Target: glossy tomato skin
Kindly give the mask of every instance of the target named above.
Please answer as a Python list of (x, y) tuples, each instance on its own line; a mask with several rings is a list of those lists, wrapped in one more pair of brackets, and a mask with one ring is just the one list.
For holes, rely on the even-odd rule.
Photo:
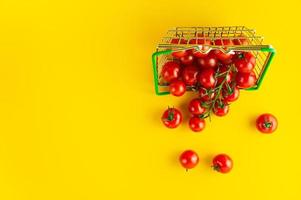
[(217, 59), (213, 53), (212, 55), (211, 51), (209, 54), (208, 52), (208, 55), (204, 57), (198, 59), (198, 63), (201, 67), (202, 68), (215, 68), (217, 65)]
[(187, 55), (180, 58), (181, 63), (183, 63), (185, 65), (191, 65), (193, 63), (194, 59), (194, 58), (191, 54), (187, 54)]
[(232, 89), (232, 90), (229, 94), (229, 92), (227, 88), (225, 88), (222, 92), (223, 97), (225, 101), (229, 103), (229, 102), (233, 102), (237, 100), (238, 99), (240, 94), (240, 90), (236, 87), (230, 89)]
[(199, 72), (199, 71), (198, 67), (197, 67), (193, 65), (189, 65), (185, 67), (184, 68), (182, 71), (182, 79), (185, 83), (186, 85), (191, 86), (196, 84), (197, 82), (197, 76)]
[(236, 74), (236, 83), (238, 88), (244, 89), (253, 87), (256, 83), (257, 80), (256, 77), (255, 73), (253, 71), (249, 73), (245, 73), (239, 72)]
[(189, 126), (191, 130), (195, 132), (199, 132), (203, 130), (205, 127), (205, 120), (197, 116), (194, 116), (190, 118), (189, 122)]
[(198, 75), (198, 83), (202, 86), (207, 89), (212, 88), (216, 85), (216, 79), (214, 75), (215, 75), (215, 71), (212, 69), (205, 69), (201, 71)]
[(163, 114), (161, 118), (162, 121), (165, 126), (169, 128), (175, 128), (179, 126), (182, 121), (182, 115), (180, 111), (178, 109), (174, 108), (168, 108)]
[(221, 173), (227, 173), (231, 171), (233, 167), (233, 162), (230, 156), (226, 154), (220, 154), (216, 155), (213, 159), (212, 164), (213, 169)]
[(165, 63), (162, 68), (161, 75), (165, 81), (170, 82), (179, 78), (181, 69), (180, 64), (174, 61), (169, 61)]
[(169, 84), (170, 92), (171, 94), (175, 96), (182, 96), (186, 91), (186, 86), (184, 82), (180, 80), (176, 80), (172, 82), (171, 82), (170, 86)]
[(259, 131), (266, 134), (272, 133), (276, 130), (278, 126), (278, 122), (275, 116), (271, 114), (267, 113), (266, 113), (259, 116), (256, 121), (256, 126)]
[(251, 52), (241, 52), (237, 54), (236, 53), (234, 60), (234, 64), (236, 68), (239, 72), (241, 72), (245, 73), (250, 72), (254, 69), (256, 62), (256, 60), (254, 56)]
[(229, 105), (224, 101), (220, 101), (222, 102), (216, 102), (213, 109), (213, 113), (217, 116), (221, 116), (220, 117), (227, 115), (229, 111)]
[(201, 100), (205, 101), (209, 101), (214, 99), (215, 96), (215, 92), (209, 89), (203, 88), (202, 87), (199, 89), (199, 93)]
[[(219, 60), (224, 61), (231, 59), (233, 55), (233, 53), (225, 53), (220, 50), (216, 49), (214, 50), (213, 51), (213, 52)], [(215, 40), (215, 45), (221, 46), (222, 45), (224, 46), (222, 47), (230, 46), (234, 45), (233, 44), (232, 40), (228, 39), (219, 39)]]
[(185, 151), (181, 154), (179, 159), (182, 166), (186, 169), (191, 169), (195, 167), (199, 162), (199, 158), (198, 154), (195, 151), (191, 150), (187, 150)]
[(188, 107), (189, 112), (193, 114), (194, 115), (199, 115), (203, 114), (206, 110), (207, 109), (203, 107), (202, 104), (202, 100), (198, 98), (194, 98), (196, 99), (192, 99), (189, 104)]

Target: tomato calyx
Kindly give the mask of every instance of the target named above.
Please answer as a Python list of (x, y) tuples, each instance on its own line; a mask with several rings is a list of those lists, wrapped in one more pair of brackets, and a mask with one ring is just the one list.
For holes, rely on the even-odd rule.
[(168, 116), (165, 118), (163, 119), (166, 121), (172, 121), (174, 118), (174, 110), (175, 109), (168, 107)]
[(214, 171), (220, 172), (221, 167), (220, 166), (216, 164), (217, 165), (213, 165), (210, 167), (212, 167)]
[(263, 124), (264, 127), (267, 128), (271, 128), (273, 125), (273, 123), (268, 121), (265, 121)]

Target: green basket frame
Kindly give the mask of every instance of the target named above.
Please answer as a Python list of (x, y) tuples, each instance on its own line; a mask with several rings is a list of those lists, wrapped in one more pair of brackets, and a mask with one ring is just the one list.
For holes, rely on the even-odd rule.
[[(257, 90), (261, 87), (263, 80), (266, 75), (266, 74), (275, 55), (275, 49), (271, 46), (265, 46), (258, 51), (260, 51), (269, 53), (266, 62), (264, 67), (263, 65), (263, 68), (259, 77), (258, 77), (256, 85), (254, 87), (246, 89), (244, 90), (252, 91)], [(166, 95), (171, 93), (168, 91), (160, 91), (159, 88), (160, 87), (159, 82), (158, 76), (159, 74), (157, 68), (158, 70), (158, 56), (170, 54), (175, 50), (170, 49), (169, 50), (159, 51), (156, 52), (152, 54), (152, 61), (153, 69), (154, 81), (155, 91), (157, 95)]]

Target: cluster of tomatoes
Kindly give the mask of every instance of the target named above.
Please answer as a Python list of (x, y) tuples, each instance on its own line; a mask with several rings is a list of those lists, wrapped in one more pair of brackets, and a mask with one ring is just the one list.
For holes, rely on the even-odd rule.
[[(196, 132), (202, 131), (205, 127), (205, 118), (210, 117), (211, 112), (218, 116), (225, 116), (229, 111), (229, 105), (238, 99), (240, 93), (240, 89), (244, 89), (253, 87), (257, 80), (254, 70), (256, 64), (256, 60), (254, 56), (251, 52), (246, 52), (240, 51), (227, 53), (218, 49), (209, 50), (212, 41), (208, 39), (192, 39), (188, 41), (185, 39), (179, 39), (175, 38), (170, 42), (174, 44), (197, 44), (202, 51), (199, 51), (195, 49), (181, 50), (172, 53), (173, 59), (164, 64), (160, 74), (164, 82), (169, 85), (170, 93), (175, 96), (182, 96), (187, 90), (196, 91), (200, 96), (191, 100), (188, 105), (188, 109), (191, 114), (189, 122), (189, 127)], [(271, 114), (261, 114), (257, 119), (256, 124), (257, 129), (263, 133), (273, 133), (277, 128), (277, 119)], [(177, 108), (168, 108), (163, 114), (161, 119), (164, 125), (169, 128), (176, 128), (182, 123), (182, 113)], [(214, 170), (223, 173), (228, 173), (233, 168), (233, 162), (230, 156), (226, 154), (217, 154), (212, 161), (212, 166)], [(199, 162), (199, 156), (194, 150), (186, 150), (181, 154), (179, 159), (181, 164), (186, 170), (194, 168)], [(242, 38), (233, 40), (227, 39), (218, 39), (214, 41), (214, 45), (221, 45), (225, 48), (230, 45), (247, 45), (247, 39)]]
[[(196, 132), (204, 130), (205, 125), (205, 118), (209, 117), (212, 112), (218, 116), (225, 116), (229, 111), (229, 105), (238, 99), (240, 92), (239, 90), (253, 87), (256, 83), (257, 79), (254, 70), (256, 63), (255, 56), (250, 52), (244, 52), (240, 51), (227, 53), (219, 49), (213, 49), (209, 51), (211, 41), (207, 39), (191, 39), (188, 44), (198, 44), (202, 51), (191, 49), (172, 52), (173, 60), (165, 63), (162, 68), (160, 75), (164, 83), (168, 84), (170, 93), (175, 96), (182, 96), (188, 89), (198, 93), (199, 97), (191, 100), (188, 106), (188, 109), (192, 115), (189, 124), (191, 129)], [(163, 117), (165, 125), (171, 128), (176, 128), (180, 120), (179, 111), (174, 108), (172, 113), (170, 109)], [(222, 48), (226, 49), (228, 45), (242, 44), (246, 44), (246, 40), (216, 39), (214, 45), (223, 45)], [(179, 43), (178, 39), (173, 39), (170, 43)]]

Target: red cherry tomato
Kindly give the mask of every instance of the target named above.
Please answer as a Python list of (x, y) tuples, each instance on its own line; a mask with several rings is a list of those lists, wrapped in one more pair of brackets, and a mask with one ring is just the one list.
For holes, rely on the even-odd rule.
[(169, 85), (170, 89), (170, 93), (175, 96), (182, 96), (186, 91), (186, 86), (184, 82), (179, 80), (175, 80), (177, 81), (174, 81)]
[[(210, 47), (211, 43), (211, 40), (209, 39), (205, 39), (201, 38), (199, 39), (191, 39), (189, 42), (189, 44), (196, 44), (200, 45), (200, 50), (202, 50), (204, 52), (208, 51)], [(203, 53), (199, 51), (194, 50), (193, 53), (194, 56), (198, 58), (202, 58), (206, 57), (207, 53)]]
[(217, 65), (217, 60), (215, 56), (211, 53), (210, 53), (205, 57), (199, 58), (198, 61), (199, 65), (203, 68), (215, 68)]
[(189, 112), (195, 115), (199, 115), (203, 114), (206, 110), (206, 108), (202, 106), (202, 102), (201, 99), (196, 98), (192, 100), (191, 100), (188, 106), (188, 110), (191, 111)]
[[(225, 53), (220, 50), (216, 49), (217, 50), (213, 50), (213, 52), (219, 60), (224, 61), (231, 59), (233, 55), (233, 53)], [(222, 46), (223, 44), (223, 48), (226, 49), (225, 47), (228, 46), (233, 46), (233, 44), (232, 40), (228, 39), (218, 39), (216, 40), (215, 41), (215, 45)]]
[(190, 118), (189, 123), (189, 127), (190, 127), (192, 131), (197, 132), (198, 132), (202, 131), (205, 127), (205, 120), (197, 116), (192, 116), (194, 117)]
[(224, 101), (217, 101), (215, 104), (213, 109), (213, 113), (217, 116), (226, 116), (224, 115), (228, 114), (229, 110), (229, 105)]
[(238, 87), (244, 89), (253, 87), (256, 83), (257, 80), (256, 77), (255, 73), (253, 71), (250, 73), (246, 73), (238, 72), (236, 76), (236, 82)]
[(161, 75), (165, 81), (170, 82), (179, 78), (180, 74), (180, 69), (181, 69), (179, 64), (178, 63), (173, 61), (169, 61), (164, 64), (162, 68)]
[(177, 109), (175, 108), (168, 108), (163, 114), (161, 118), (162, 121), (165, 126), (169, 128), (175, 128), (179, 126), (179, 125), (182, 121), (182, 116), (181, 112)]
[(186, 85), (191, 86), (196, 84), (197, 82), (197, 76), (199, 72), (198, 68), (196, 66), (192, 65), (189, 65), (185, 67), (182, 72), (182, 78)]
[(228, 88), (225, 88), (222, 92), (223, 97), (226, 102), (233, 102), (237, 100), (239, 96), (240, 92), (238, 88), (237, 87), (231, 88), (230, 87), (231, 91), (230, 92)]
[(195, 167), (198, 163), (199, 162), (199, 158), (197, 154), (197, 153), (192, 150), (187, 150), (185, 151), (181, 154), (179, 159), (182, 166), (187, 170), (187, 169), (191, 169)]
[(276, 130), (278, 125), (278, 121), (277, 121), (276, 117), (271, 114), (266, 113), (259, 116), (256, 121), (256, 125), (258, 130), (263, 133), (272, 133)]
[(188, 55), (181, 57), (180, 60), (184, 65), (189, 65), (193, 63), (194, 59), (194, 57), (192, 55), (188, 54)]
[(203, 87), (209, 89), (207, 88), (212, 88), (216, 85), (215, 72), (213, 69), (205, 69), (201, 71), (198, 76), (198, 81)]
[(233, 162), (231, 158), (226, 154), (218, 154), (220, 155), (216, 155), (213, 159), (212, 164), (213, 169), (221, 173), (227, 173), (231, 171), (233, 167)]
[(205, 101), (209, 101), (214, 99), (215, 95), (215, 93), (212, 89), (208, 89), (204, 88), (201, 87), (199, 90), (199, 92), (201, 100)]
[(230, 71), (229, 73), (225, 74), (228, 70), (229, 70), (229, 67), (225, 66), (226, 65), (221, 65), (219, 68), (219, 74), (223, 74), (225, 75), (222, 75), (218, 77), (217, 78), (217, 83), (218, 85), (222, 83), (224, 80), (225, 79), (227, 80), (224, 82), (230, 83), (232, 79), (233, 75), (234, 74)]
[(237, 54), (236, 53), (234, 60), (235, 67), (236, 67), (239, 72), (245, 72), (243, 73), (251, 72), (253, 70), (255, 66), (256, 60), (254, 56), (251, 52), (241, 52)]

